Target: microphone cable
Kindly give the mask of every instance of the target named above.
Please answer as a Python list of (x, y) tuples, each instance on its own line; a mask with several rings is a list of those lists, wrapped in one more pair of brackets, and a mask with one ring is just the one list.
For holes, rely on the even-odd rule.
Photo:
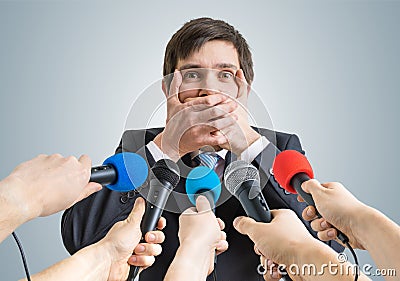
[(359, 272), (359, 264), (357, 256), (354, 250), (350, 244), (349, 241), (346, 241), (344, 242), (346, 246), (347, 246), (351, 253), (353, 257), (353, 259), (356, 265), (355, 275), (355, 279), (353, 280), (357, 281), (359, 276), (358, 274)]
[(12, 232), (12, 235), (19, 249), (21, 256), (25, 272), (26, 276), (28, 281), (31, 281), (30, 275), (27, 263), (21, 242), (20, 241), (15, 232)]

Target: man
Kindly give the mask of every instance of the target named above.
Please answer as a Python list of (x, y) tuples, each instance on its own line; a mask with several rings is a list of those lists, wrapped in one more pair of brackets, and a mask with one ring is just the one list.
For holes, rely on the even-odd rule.
[[(163, 250), (153, 267), (141, 272), (140, 280), (162, 280), (179, 244), (177, 238), (179, 213), (191, 206), (185, 195), (185, 176), (198, 160), (204, 147), (217, 152), (212, 154), (215, 170), (222, 177), (224, 168), (234, 159), (238, 157), (253, 164), (259, 169), (262, 180), (263, 193), (270, 208), (291, 208), (300, 217), (305, 205), (296, 201), (296, 196), (286, 194), (271, 175), (270, 170), (276, 154), (283, 150), (292, 149), (304, 153), (297, 136), (259, 128), (255, 129), (250, 127), (245, 107), (254, 75), (252, 57), (246, 41), (238, 31), (225, 22), (208, 18), (198, 18), (187, 23), (173, 35), (166, 48), (163, 73), (165, 77), (163, 81), (162, 89), (167, 98), (167, 119), (165, 128), (125, 131), (116, 152), (129, 151), (144, 155), (150, 167), (158, 160), (167, 157), (179, 162), (181, 169), (181, 180), (168, 201), (163, 216), (167, 219), (168, 225), (165, 229), (166, 239)], [(64, 213), (62, 223), (63, 241), (70, 254), (83, 247), (98, 241), (115, 222), (126, 217), (135, 199), (139, 196), (138, 192), (120, 193), (103, 190), (78, 204)], [(230, 250), (219, 257), (216, 269), (217, 276), (222, 280), (260, 280), (261, 276), (257, 274), (258, 256), (253, 253), (253, 243), (233, 229), (232, 222), (235, 217), (245, 214), (238, 201), (223, 188), (222, 195), (217, 203), (216, 213), (225, 223)], [(145, 196), (148, 184), (144, 183), (141, 193)], [(340, 246), (336, 245), (336, 250), (342, 250)], [(308, 223), (304, 222), (311, 231)]]

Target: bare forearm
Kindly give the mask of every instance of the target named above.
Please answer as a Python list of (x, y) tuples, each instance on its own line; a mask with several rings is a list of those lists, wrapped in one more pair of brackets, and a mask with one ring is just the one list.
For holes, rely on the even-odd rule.
[[(109, 254), (96, 244), (95, 244), (82, 249), (72, 256), (59, 262), (43, 271), (32, 276), (32, 280), (41, 281), (53, 280), (64, 281), (76, 280), (85, 281), (99, 281), (108, 279), (111, 263), (110, 257), (107, 255)], [(23, 279), (19, 281), (24, 281), (27, 279)]]
[(206, 247), (200, 247), (197, 245), (183, 245), (178, 248), (174, 259), (170, 266), (164, 279), (164, 281), (184, 281), (188, 280), (197, 281), (202, 281), (206, 280), (209, 266), (209, 251), (204, 249)]
[[(354, 280), (354, 275), (357, 269), (354, 265), (339, 259), (339, 254), (334, 251), (326, 245), (318, 241), (315, 241), (314, 245), (300, 249), (298, 259), (294, 268), (296, 270), (291, 272), (290, 267), (288, 272), (291, 274), (296, 273), (295, 276), (301, 277), (302, 280), (321, 280), (325, 281), (346, 280)], [(366, 276), (361, 274), (358, 280), (362, 281), (369, 280)]]
[(20, 195), (20, 191), (18, 187), (11, 179), (7, 178), (0, 182), (0, 243), (8, 236), (17, 228), (22, 224), (26, 222), (31, 219), (27, 214), (29, 210), (23, 209), (24, 207), (19, 201), (23, 200)]
[(369, 206), (363, 213), (358, 215), (353, 227), (358, 239), (360, 240), (375, 262), (380, 269), (395, 269), (400, 270), (400, 227), (394, 222), (377, 210)]

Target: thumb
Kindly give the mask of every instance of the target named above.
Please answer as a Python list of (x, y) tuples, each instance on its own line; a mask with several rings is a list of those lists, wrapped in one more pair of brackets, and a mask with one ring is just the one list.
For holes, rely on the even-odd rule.
[(138, 197), (135, 201), (134, 207), (129, 215), (126, 220), (127, 222), (127, 223), (131, 224), (131, 223), (140, 225), (143, 215), (145, 211), (145, 202), (143, 198), (142, 197)]
[(248, 235), (253, 232), (252, 231), (257, 222), (253, 219), (248, 217), (240, 216), (242, 217), (238, 217), (233, 221), (233, 225), (236, 230), (240, 233), (246, 235)]
[(196, 208), (199, 214), (200, 213), (205, 212), (211, 210), (211, 208), (210, 204), (208, 200), (205, 196), (199, 196), (196, 200)]
[(97, 192), (102, 189), (102, 186), (100, 184), (93, 182), (89, 182), (81, 191), (78, 198), (68, 207), (71, 207), (78, 202), (88, 197), (94, 193)]
[(311, 179), (307, 181), (302, 183), (301, 188), (306, 192), (312, 195), (313, 197), (324, 190), (325, 188), (320, 184), (318, 180), (314, 179)]

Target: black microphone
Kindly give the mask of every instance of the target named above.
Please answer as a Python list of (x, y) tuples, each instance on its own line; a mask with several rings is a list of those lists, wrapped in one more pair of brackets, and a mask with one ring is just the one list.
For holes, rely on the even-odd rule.
[[(258, 222), (269, 223), (272, 219), (270, 211), (262, 192), (260, 185), (260, 177), (257, 168), (243, 160), (237, 160), (228, 165), (225, 171), (224, 176), (225, 186), (229, 192), (235, 196), (240, 202), (248, 217), (252, 218)], [(279, 269), (283, 280), (291, 281), (291, 279), (285, 270)]]
[(252, 165), (242, 160), (238, 160), (229, 164), (225, 171), (224, 176), (225, 186), (229, 192), (239, 200), (247, 215), (258, 222), (270, 223), (271, 219), (269, 208), (261, 191), (259, 174), (256, 168)]
[[(173, 189), (178, 185), (180, 178), (180, 171), (178, 165), (170, 159), (161, 159), (155, 163), (151, 170), (149, 191), (146, 200), (147, 200), (145, 213), (141, 222), (142, 242), (144, 241), (144, 237), (147, 232), (155, 230), (158, 222), (161, 216), (168, 198)], [(130, 271), (127, 281), (133, 281), (139, 272), (139, 267), (134, 266), (130, 266)]]
[(123, 192), (131, 191), (142, 185), (148, 176), (148, 167), (146, 161), (138, 154), (127, 152), (115, 154), (104, 161), (102, 166), (93, 167), (91, 170), (91, 176), (89, 181), (98, 183), (112, 190)]

